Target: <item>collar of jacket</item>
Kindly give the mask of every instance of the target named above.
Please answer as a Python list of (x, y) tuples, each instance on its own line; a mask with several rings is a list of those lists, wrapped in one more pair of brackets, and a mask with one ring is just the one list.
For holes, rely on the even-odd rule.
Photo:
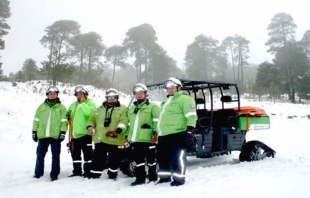
[(47, 97), (44, 102), (45, 103), (51, 107), (58, 103), (61, 103), (60, 99), (57, 97), (55, 100), (55, 102), (51, 102), (47, 100), (49, 99)]
[[(86, 100), (83, 102), (87, 102), (89, 99), (87, 97)], [(80, 101), (78, 100), (75, 101), (78, 103), (80, 103)]]
[[(108, 102), (106, 101), (105, 100), (102, 104), (103, 107), (108, 108), (110, 108), (108, 106)], [(120, 107), (120, 103), (121, 102), (117, 101), (114, 107)]]
[(140, 105), (142, 106), (144, 104), (149, 105), (150, 104), (148, 99), (147, 99), (141, 103), (139, 103), (136, 101), (132, 103), (137, 106)]
[(182, 90), (177, 92), (176, 92), (172, 95), (167, 95), (167, 99), (168, 98), (171, 96), (178, 97), (185, 94), (183, 92)]

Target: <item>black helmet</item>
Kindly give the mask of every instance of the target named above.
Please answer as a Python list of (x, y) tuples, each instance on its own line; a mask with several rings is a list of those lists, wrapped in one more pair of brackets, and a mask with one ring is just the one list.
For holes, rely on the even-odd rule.
[(51, 92), (57, 92), (55, 93), (59, 94), (59, 91), (57, 87), (53, 86), (52, 86), (48, 88), (46, 92), (46, 96), (47, 95)]
[(78, 92), (82, 92), (87, 95), (88, 95), (88, 91), (87, 91), (81, 86), (77, 86), (76, 88), (75, 86), (74, 93), (75, 97), (77, 93)]

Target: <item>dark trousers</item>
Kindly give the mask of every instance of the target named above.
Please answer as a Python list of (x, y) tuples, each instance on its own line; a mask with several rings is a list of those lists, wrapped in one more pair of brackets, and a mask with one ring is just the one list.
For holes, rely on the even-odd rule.
[(157, 151), (157, 160), (159, 167), (158, 176), (162, 179), (167, 180), (165, 179), (170, 179), (172, 174), (173, 180), (174, 180), (182, 182), (185, 182), (186, 160), (186, 150), (184, 138), (185, 134), (185, 132), (180, 132), (182, 133), (178, 133), (164, 136), (159, 136), (158, 140)]
[(136, 163), (135, 172), (136, 180), (141, 181), (145, 181), (146, 175), (145, 166), (145, 162), (147, 162), (148, 170), (148, 175), (149, 181), (156, 181), (157, 179), (156, 169), (157, 165), (156, 160), (156, 145), (151, 143), (133, 143), (130, 145), (134, 147), (133, 148), (134, 158)]
[(74, 138), (73, 140), (73, 144), (74, 148), (72, 153), (73, 163), (73, 174), (81, 175), (82, 173), (82, 160), (81, 153), (83, 152), (84, 163), (83, 168), (85, 177), (90, 175), (91, 164), (92, 160), (92, 139), (91, 135), (86, 135), (79, 138)]
[(112, 145), (104, 143), (96, 143), (92, 162), (91, 175), (92, 178), (98, 178), (101, 176), (103, 169), (104, 171), (106, 160), (107, 162), (107, 154), (108, 156), (108, 176), (111, 180), (116, 178), (118, 174), (118, 170), (120, 166), (121, 158), (121, 154), (120, 150), (117, 145)]
[(60, 157), (61, 147), (60, 140), (51, 138), (45, 138), (43, 139), (39, 139), (38, 141), (37, 152), (37, 156), (35, 168), (35, 175), (38, 176), (43, 176), (44, 172), (44, 162), (46, 154), (48, 150), (49, 145), (51, 145), (52, 159), (52, 169), (50, 173), (51, 178), (52, 177), (56, 177), (59, 175), (60, 171)]

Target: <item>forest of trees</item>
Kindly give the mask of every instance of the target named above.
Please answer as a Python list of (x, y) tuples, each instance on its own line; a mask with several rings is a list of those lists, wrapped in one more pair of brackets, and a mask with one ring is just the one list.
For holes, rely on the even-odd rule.
[[(171, 76), (193, 79), (226, 81), (238, 83), (241, 93), (247, 92), (259, 96), (268, 95), (274, 99), (279, 98), (281, 94), (288, 94), (291, 101), (295, 102), (296, 92), (300, 98), (308, 98), (310, 93), (310, 30), (306, 31), (300, 41), (295, 40), (295, 31), (297, 26), (294, 22), (293, 17), (287, 13), (277, 13), (271, 20), (267, 28), (269, 39), (265, 44), (269, 47), (268, 52), (274, 56), (272, 62), (263, 62), (258, 65), (252, 65), (248, 62), (250, 50), (249, 45), (251, 41), (241, 35), (229, 35), (222, 41), (207, 35), (201, 34), (193, 38), (193, 42), (188, 44), (184, 60), (185, 69), (181, 70), (173, 59), (163, 47), (158, 44), (156, 31), (151, 24), (145, 23), (129, 29), (124, 34), (123, 43), (120, 45), (106, 46), (101, 35), (93, 31), (85, 33), (80, 32), (81, 26), (78, 22), (71, 20), (62, 20), (56, 21), (45, 28), (45, 34), (37, 40), (49, 51), (44, 62), (38, 63), (30, 57), (24, 61), (20, 71), (11, 74), (7, 77), (3, 75), (0, 61), (0, 80), (20, 81), (45, 80), (51, 81), (55, 85), (59, 82), (79, 84), (88, 84), (103, 88), (114, 87), (128, 93), (136, 82), (149, 83), (165, 80)], [(9, 26), (5, 21), (11, 14), (8, 0), (0, 0), (0, 44), (2, 51), (4, 47), (4, 42), (1, 38), (8, 33)]]

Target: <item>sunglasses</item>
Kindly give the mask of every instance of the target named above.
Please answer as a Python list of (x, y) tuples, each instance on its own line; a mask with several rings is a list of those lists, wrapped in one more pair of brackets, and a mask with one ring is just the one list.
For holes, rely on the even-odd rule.
[(117, 96), (107, 96), (106, 98), (107, 100), (112, 99), (117, 99)]

